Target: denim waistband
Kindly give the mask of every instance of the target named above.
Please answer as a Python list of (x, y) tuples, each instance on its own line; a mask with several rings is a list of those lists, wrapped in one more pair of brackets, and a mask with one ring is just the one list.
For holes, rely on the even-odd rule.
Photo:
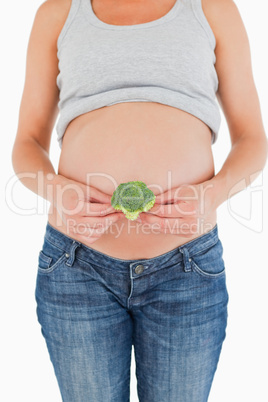
[(208, 232), (199, 236), (194, 239), (187, 242), (165, 253), (155, 257), (144, 259), (134, 259), (126, 260), (110, 256), (94, 249), (86, 245), (59, 231), (47, 222), (45, 234), (45, 238), (56, 246), (66, 252), (67, 257), (68, 255), (67, 265), (72, 265), (76, 257), (88, 262), (92, 261), (95, 265), (115, 267), (118, 271), (124, 272), (130, 268), (134, 268), (141, 263), (145, 269), (160, 267), (164, 267), (182, 261), (184, 261), (185, 270), (190, 270), (190, 264), (191, 256), (195, 255), (207, 249), (216, 244), (219, 239), (218, 236), (218, 226), (217, 224)]

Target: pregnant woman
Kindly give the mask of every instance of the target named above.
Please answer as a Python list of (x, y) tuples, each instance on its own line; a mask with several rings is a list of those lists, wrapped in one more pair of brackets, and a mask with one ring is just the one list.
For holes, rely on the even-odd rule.
[[(20, 109), (18, 129), (12, 154), (13, 166), (23, 184), (50, 202), (43, 243), (39, 250), (36, 290), (37, 313), (64, 402), (128, 402), (130, 393), (130, 369), (132, 345), (135, 353), (138, 398), (142, 402), (207, 402), (225, 336), (228, 298), (222, 244), (218, 234), (216, 209), (232, 194), (248, 186), (263, 168), (267, 157), (267, 141), (252, 72), (248, 38), (237, 7), (232, 0), (164, 0), (46, 0), (37, 10), (30, 36), (27, 54), (26, 78)], [(111, 197), (117, 186), (128, 181), (143, 181), (156, 195), (156, 203), (150, 210), (140, 214), (140, 220), (129, 221), (124, 214), (111, 206)], [(220, 124), (220, 112), (217, 99), (225, 115), (230, 133), (231, 149), (220, 171), (215, 175), (211, 146), (217, 141)], [(61, 150), (57, 174), (49, 158), (51, 135), (59, 112), (56, 128), (58, 143)]]

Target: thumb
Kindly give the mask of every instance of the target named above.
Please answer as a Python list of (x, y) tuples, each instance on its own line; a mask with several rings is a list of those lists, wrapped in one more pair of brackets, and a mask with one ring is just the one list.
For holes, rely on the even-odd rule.
[(103, 192), (102, 191), (91, 186), (87, 186), (86, 192), (86, 196), (90, 203), (91, 202), (96, 202), (106, 204), (110, 204), (111, 202), (111, 198), (112, 196)]
[(155, 203), (161, 204), (165, 204), (170, 203), (172, 202), (174, 197), (175, 189), (169, 189), (164, 192), (157, 195), (155, 199)]

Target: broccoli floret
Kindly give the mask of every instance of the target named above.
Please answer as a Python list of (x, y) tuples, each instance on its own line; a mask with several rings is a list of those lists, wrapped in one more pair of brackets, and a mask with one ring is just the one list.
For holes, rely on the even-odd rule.
[(111, 200), (111, 204), (113, 208), (117, 210), (121, 210), (125, 215), (127, 219), (132, 220), (136, 220), (141, 212), (146, 212), (152, 208), (155, 202), (155, 197), (154, 193), (150, 190), (144, 182), (140, 181), (131, 181), (126, 183), (122, 183), (117, 187), (112, 196)]

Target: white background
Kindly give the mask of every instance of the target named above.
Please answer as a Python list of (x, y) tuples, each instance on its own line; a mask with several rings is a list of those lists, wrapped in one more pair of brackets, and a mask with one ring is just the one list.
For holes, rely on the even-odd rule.
[[(60, 402), (61, 398), (45, 344), (36, 316), (34, 294), (37, 266), (37, 256), (42, 243), (47, 216), (46, 202), (18, 182), (14, 185), (12, 195), (8, 186), (15, 179), (11, 161), (11, 152), (17, 129), (19, 107), (24, 83), (27, 44), (35, 13), (41, 2), (12, 0), (12, 2), (3, 2), (0, 7), (1, 29), (1, 132), (1, 187), (6, 190), (6, 200), (1, 196), (1, 326), (1, 363), (2, 383), (0, 391), (0, 399), (5, 402), (16, 401)], [(268, 332), (267, 317), (268, 298), (267, 285), (268, 281), (267, 268), (268, 229), (267, 208), (267, 183), (268, 169), (267, 164), (263, 172), (250, 188), (236, 195), (218, 208), (218, 218), (219, 234), (223, 244), (229, 295), (229, 318), (226, 338), (210, 395), (209, 402), (264, 402), (268, 402), (267, 375), (268, 352), (267, 347)], [(264, 1), (235, 0), (249, 36), (254, 77), (261, 105), (264, 124), (267, 130), (268, 82), (267, 74), (268, 68), (266, 54), (268, 32), (267, 17)], [(223, 113), (218, 141), (212, 147), (215, 160), (216, 173), (220, 169), (230, 149), (229, 133)], [(51, 158), (56, 171), (60, 152), (54, 130), (52, 139)], [(132, 354), (131, 379), (131, 402), (137, 402), (134, 356)], [(25, 209), (24, 214), (14, 211), (14, 203), (21, 209)], [(38, 201), (39, 212), (25, 213), (36, 207)]]

